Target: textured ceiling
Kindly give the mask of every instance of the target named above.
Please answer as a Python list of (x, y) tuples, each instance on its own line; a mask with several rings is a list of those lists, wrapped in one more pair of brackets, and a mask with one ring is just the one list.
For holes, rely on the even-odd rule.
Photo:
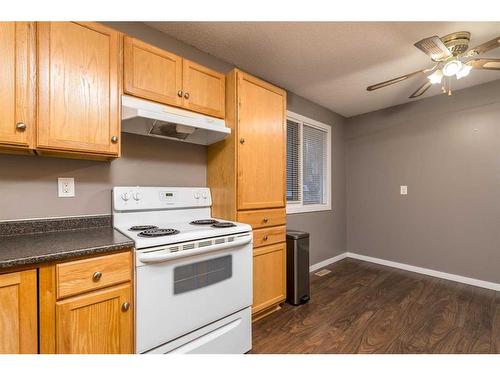
[[(411, 101), (408, 96), (426, 80), (425, 76), (415, 77), (404, 82), (372, 92), (366, 92), (366, 86), (433, 65), (431, 60), (412, 44), (425, 37), (436, 35), (442, 36), (451, 32), (464, 30), (472, 33), (471, 46), (475, 46), (500, 35), (500, 22), (148, 22), (147, 24), (199, 49), (235, 65), (347, 117)], [(486, 71), (473, 71), (469, 76), (459, 81), (453, 80), (452, 88), (460, 89), (500, 78), (500, 72)], [(421, 98), (440, 94), (440, 88), (436, 84)], [(500, 57), (500, 48), (485, 55)]]

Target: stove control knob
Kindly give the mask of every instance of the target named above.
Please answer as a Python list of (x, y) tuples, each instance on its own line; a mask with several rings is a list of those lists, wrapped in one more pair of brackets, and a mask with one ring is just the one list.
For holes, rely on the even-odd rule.
[(122, 200), (126, 202), (127, 201), (130, 199), (130, 194), (126, 192), (121, 195)]
[(205, 192), (203, 192), (202, 195), (203, 199), (207, 199), (208, 197), (207, 193)]
[(201, 198), (200, 197), (199, 193), (197, 192), (194, 193), (194, 198), (197, 199)]
[(140, 192), (134, 192), (132, 196), (135, 201), (139, 201), (141, 199), (141, 195)]

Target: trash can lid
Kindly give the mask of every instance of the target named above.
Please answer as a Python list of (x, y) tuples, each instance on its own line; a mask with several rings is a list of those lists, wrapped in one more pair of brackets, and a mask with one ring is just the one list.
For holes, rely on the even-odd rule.
[(286, 237), (289, 239), (294, 239), (309, 238), (309, 233), (307, 232), (296, 230), (287, 230), (286, 233)]

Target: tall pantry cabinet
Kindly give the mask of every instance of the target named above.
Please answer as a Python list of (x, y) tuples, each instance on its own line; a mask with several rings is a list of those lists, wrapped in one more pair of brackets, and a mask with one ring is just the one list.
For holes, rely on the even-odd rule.
[(251, 224), (254, 231), (253, 276), (253, 318), (257, 319), (277, 310), (286, 297), (286, 256), (285, 233), (286, 216), (285, 209), (286, 171), (286, 128), (286, 91), (234, 68), (226, 77), (226, 123), (231, 129), (231, 135), (222, 141), (210, 146), (208, 150), (208, 185), (211, 189), (213, 202), (212, 211), (213, 216)]

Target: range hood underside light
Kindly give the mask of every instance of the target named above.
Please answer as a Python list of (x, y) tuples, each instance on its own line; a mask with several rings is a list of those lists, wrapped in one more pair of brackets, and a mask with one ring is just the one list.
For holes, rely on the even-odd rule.
[(192, 133), (180, 132), (177, 130), (181, 125), (173, 123), (163, 122), (159, 125), (157, 120), (141, 117), (135, 117), (126, 120), (122, 120), (121, 128), (121, 132), (141, 135), (180, 141), (204, 145), (209, 145), (224, 139), (228, 135), (231, 133), (229, 128), (227, 132), (211, 131), (205, 129), (190, 127)]
[(225, 126), (224, 120), (207, 116), (145, 100), (127, 96), (122, 96), (122, 132), (142, 135), (174, 140), (203, 145), (209, 145), (217, 142), (223, 139), (230, 134), (231, 130)]

